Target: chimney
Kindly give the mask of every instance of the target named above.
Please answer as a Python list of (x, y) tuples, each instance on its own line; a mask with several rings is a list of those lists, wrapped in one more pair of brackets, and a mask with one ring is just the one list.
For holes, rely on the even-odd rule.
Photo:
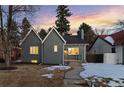
[(85, 40), (84, 39), (84, 30), (82, 28), (81, 33), (81, 39)]

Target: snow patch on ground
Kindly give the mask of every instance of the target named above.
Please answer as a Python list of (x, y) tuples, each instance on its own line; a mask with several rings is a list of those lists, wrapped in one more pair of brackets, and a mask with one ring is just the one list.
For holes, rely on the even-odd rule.
[(51, 66), (49, 67), (43, 68), (48, 70), (50, 71), (57, 70), (67, 70), (71, 68), (70, 66)]
[(55, 75), (53, 74), (46, 74), (42, 75), (42, 77), (51, 78)]
[(120, 78), (124, 78), (124, 66), (122, 65), (107, 64), (99, 64), (101, 63), (97, 64), (90, 63), (86, 64), (81, 64), (85, 67), (82, 68), (86, 69), (80, 73), (80, 76), (83, 78), (94, 76), (103, 77), (107, 78), (111, 78), (115, 80), (119, 80)]
[(111, 81), (107, 84), (112, 87), (120, 86), (120, 84), (114, 81)]
[(99, 64), (92, 63), (88, 63), (86, 64), (82, 64), (82, 65), (85, 70), (84, 69), (81, 73), (80, 71), (80, 76), (85, 79), (88, 79), (90, 77), (95, 77), (96, 78), (97, 76), (97, 80), (102, 77), (103, 78), (111, 78), (108, 83), (108, 85), (113, 87), (116, 86), (124, 86), (124, 65), (119, 65), (109, 64), (105, 64), (97, 63)]

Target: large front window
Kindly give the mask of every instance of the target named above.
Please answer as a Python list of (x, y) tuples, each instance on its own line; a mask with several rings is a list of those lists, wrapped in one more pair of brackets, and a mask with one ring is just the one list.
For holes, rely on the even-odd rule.
[(39, 48), (38, 50), (38, 46), (31, 46), (30, 49), (30, 54), (38, 54)]
[(79, 55), (79, 48), (77, 47), (73, 48), (68, 48), (68, 55)]

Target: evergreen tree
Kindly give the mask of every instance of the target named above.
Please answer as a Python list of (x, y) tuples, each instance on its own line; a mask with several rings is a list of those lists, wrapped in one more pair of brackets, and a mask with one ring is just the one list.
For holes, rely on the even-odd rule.
[(46, 29), (41, 29), (39, 33), (38, 33), (41, 38), (44, 39), (47, 34), (48, 33), (44, 30)]
[(12, 46), (19, 46), (19, 42), (21, 38), (20, 39), (20, 34), (18, 26), (16, 22), (16, 20), (15, 22), (12, 18), (11, 24), (11, 28), (10, 32), (11, 30), (10, 35), (10, 39)]
[(93, 42), (96, 37), (95, 33), (93, 32), (95, 31), (93, 31), (91, 26), (85, 23), (82, 23), (79, 28), (78, 32), (77, 32), (79, 37), (81, 37), (81, 31), (84, 31), (84, 38), (85, 42), (89, 44), (89, 45)]
[(48, 32), (53, 28), (49, 27), (48, 30)]
[(55, 23), (56, 24), (56, 28), (60, 34), (63, 34), (68, 33), (66, 32), (70, 30), (70, 26), (69, 23), (70, 23), (67, 19), (67, 17), (70, 17), (72, 15), (69, 9), (68, 10), (68, 6), (63, 5), (59, 5), (57, 9), (56, 8), (57, 16), (56, 15), (57, 19)]
[(31, 25), (27, 18), (25, 16), (22, 22), (22, 40), (24, 38), (26, 34), (30, 31)]
[(86, 33), (90, 31), (92, 31), (92, 27), (89, 25), (85, 23), (82, 23), (79, 28), (79, 30), (80, 32), (83, 28), (84, 32), (85, 33)]

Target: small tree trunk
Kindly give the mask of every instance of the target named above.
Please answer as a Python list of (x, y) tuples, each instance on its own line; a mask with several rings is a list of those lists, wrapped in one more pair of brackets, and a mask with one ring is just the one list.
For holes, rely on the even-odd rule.
[(5, 61), (8, 68), (10, 65), (10, 53), (11, 49), (10, 46), (11, 48), (10, 43), (10, 34), (11, 28), (12, 16), (12, 12), (13, 6), (11, 5), (9, 5), (9, 10), (8, 8), (9, 12), (7, 26), (7, 36), (5, 38), (5, 47), (6, 45), (5, 50)]
[(5, 60), (7, 68), (8, 67), (10, 67), (10, 57), (8, 53), (5, 54)]

